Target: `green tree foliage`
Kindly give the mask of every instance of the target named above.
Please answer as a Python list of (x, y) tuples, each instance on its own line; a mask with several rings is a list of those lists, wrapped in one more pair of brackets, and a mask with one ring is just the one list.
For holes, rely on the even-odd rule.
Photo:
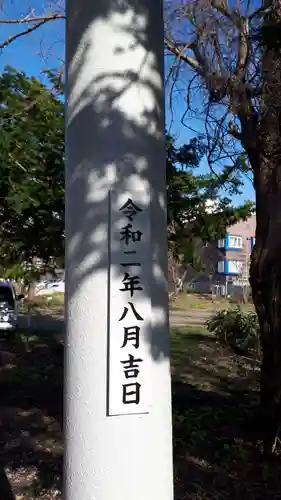
[(8, 266), (25, 263), (33, 264), (35, 258), (41, 259), (46, 266), (54, 262), (59, 263), (63, 260), (64, 246), (64, 119), (64, 106), (61, 98), (63, 90), (58, 79), (49, 73), (49, 87), (44, 86), (40, 81), (7, 67), (0, 78), (0, 123), (1, 127), (0, 142), (0, 245), (1, 265)]
[[(60, 80), (49, 71), (49, 87), (45, 86), (35, 78), (31, 78), (8, 67), (0, 78), (0, 94), (1, 98), (0, 117), (1, 128), (0, 145), (0, 249), (3, 267), (22, 269), (22, 263), (32, 264), (35, 258), (39, 258), (47, 265), (60, 262), (63, 258), (64, 218), (64, 121), (63, 90)], [(239, 191), (241, 181), (228, 166), (218, 175), (200, 175), (195, 173), (205, 152), (205, 145), (200, 139), (194, 139), (188, 144), (176, 149), (173, 139), (168, 134), (166, 138), (167, 158), (167, 185), (169, 244), (175, 256), (184, 253), (185, 259), (195, 267), (198, 256), (197, 247), (203, 242), (212, 240), (224, 233), (226, 227), (240, 218), (248, 216), (251, 209), (250, 202), (238, 208), (232, 207), (228, 198), (224, 197), (218, 198), (221, 189), (226, 186), (231, 193)], [(208, 211), (206, 202), (216, 201), (216, 210)]]
[(187, 263), (198, 270), (202, 268), (203, 263), (200, 257), (200, 250), (205, 243), (214, 241), (225, 234), (227, 228), (241, 219), (247, 219), (253, 210), (253, 202), (247, 202), (237, 207), (232, 206), (231, 201), (225, 194), (231, 195), (239, 193), (242, 183), (241, 175), (236, 168), (227, 166), (223, 168), (219, 174), (208, 173), (202, 174), (196, 172), (205, 153), (206, 149), (203, 141), (199, 138), (192, 139), (189, 143), (177, 149), (174, 139), (167, 133), (166, 140), (167, 157), (166, 162), (167, 177), (168, 233), (169, 249), (174, 261)]

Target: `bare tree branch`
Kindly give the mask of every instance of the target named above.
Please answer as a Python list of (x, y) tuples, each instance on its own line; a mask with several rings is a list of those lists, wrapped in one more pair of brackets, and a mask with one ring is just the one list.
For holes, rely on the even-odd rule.
[(9, 45), (14, 41), (23, 36), (27, 35), (36, 30), (45, 24), (55, 19), (51, 17), (47, 17), (39, 22), (34, 24), (26, 29), (12, 36), (11, 36), (3, 42), (0, 43), (0, 49), (2, 49), (5, 47)]
[(187, 44), (184, 49), (178, 47), (171, 41), (166, 37), (165, 38), (165, 46), (170, 52), (176, 56), (178, 60), (182, 60), (190, 66), (197, 71), (201, 72), (202, 71), (199, 64), (196, 60), (189, 57), (185, 54), (185, 50), (186, 48), (187, 50), (188, 46)]
[[(35, 1), (33, 6), (32, 0), (13, 0), (9, 2), (1, 2), (0, 7), (0, 25), (11, 26), (11, 31), (10, 36), (6, 35), (6, 39), (0, 41), (0, 50), (8, 46), (16, 40), (37, 30), (41, 27), (53, 21), (65, 19), (65, 7), (64, 0), (49, 0), (47, 5), (39, 13)], [(5, 32), (7, 34), (7, 28)]]
[[(246, 3), (240, 2), (233, 3), (226, 0), (192, 0), (177, 7), (171, 2), (166, 9), (166, 33), (165, 44), (167, 52), (176, 56), (180, 70), (178, 76), (182, 79), (186, 75), (186, 87), (190, 95), (190, 82), (198, 81), (201, 86), (201, 93), (199, 101), (193, 85), (191, 95), (181, 120), (185, 124), (187, 119), (201, 116), (205, 118), (206, 139), (209, 147), (209, 163), (213, 164), (229, 154), (236, 162), (237, 154), (237, 146), (240, 153), (245, 147), (252, 152), (256, 146), (259, 103), (263, 88), (261, 76), (259, 48), (256, 36), (261, 17), (264, 13), (250, 2)], [(240, 123), (235, 123), (234, 115)]]
[(65, 14), (53, 13), (53, 14), (38, 16), (31, 16), (29, 15), (23, 18), (17, 19), (0, 19), (0, 24), (22, 24), (33, 23), (37, 23), (42, 21), (47, 22), (58, 19), (65, 19)]
[(250, 48), (249, 37), (249, 29), (248, 20), (242, 20), (241, 18), (241, 23), (239, 31), (238, 53), (237, 57), (237, 61), (235, 75), (242, 77), (244, 76), (247, 66), (247, 62), (249, 55)]

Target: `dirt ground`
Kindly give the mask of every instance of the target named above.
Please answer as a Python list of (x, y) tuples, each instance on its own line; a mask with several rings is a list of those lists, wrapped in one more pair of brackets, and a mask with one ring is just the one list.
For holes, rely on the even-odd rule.
[(0, 386), (1, 402), (0, 419), (1, 423), (0, 432), (0, 500), (28, 500), (39, 499), (46, 500), (61, 499), (63, 445), (62, 436), (62, 392), (63, 369), (62, 364), (63, 356), (61, 347), (54, 342), (34, 341), (30, 338), (29, 352), (26, 352), (26, 345), (21, 341), (15, 342), (11, 350), (11, 342), (7, 343), (2, 342), (1, 349), (14, 353), (15, 358), (7, 359), (0, 373)]
[[(281, 498), (281, 476), (280, 460), (277, 455), (269, 462), (264, 460), (260, 452), (259, 431), (259, 422), (257, 417), (259, 360), (235, 356), (204, 334), (184, 329), (172, 331), (172, 355), (175, 487), (175, 500), (231, 499), (262, 500)], [(0, 447), (0, 500), (61, 500), (63, 447), (62, 432), (62, 410), (63, 348), (52, 339), (34, 335), (29, 341), (27, 353), (25, 335), (21, 335), (13, 342), (1, 342), (2, 359), (0, 377), (1, 410)]]

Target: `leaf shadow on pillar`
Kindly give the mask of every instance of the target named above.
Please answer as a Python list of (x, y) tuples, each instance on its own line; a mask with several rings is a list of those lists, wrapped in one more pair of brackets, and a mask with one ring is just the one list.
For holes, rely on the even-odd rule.
[[(155, 455), (167, 456), (167, 479), (172, 469), (171, 415), (168, 360), (169, 350), (168, 327), (168, 311), (166, 238), (166, 202), (164, 123), (164, 91), (160, 76), (163, 72), (164, 59), (161, 3), (148, 0), (121, 2), (112, 1), (90, 2), (85, 14), (78, 12), (79, 4), (71, 0), (68, 21), (69, 25), (67, 50), (68, 58), (68, 90), (66, 156), (66, 305), (66, 322), (72, 317), (67, 329), (66, 382), (66, 416), (75, 412), (72, 402), (78, 387), (77, 398), (82, 400), (90, 416), (95, 411), (96, 425), (85, 447), (75, 429), (74, 419), (66, 421), (66, 436), (75, 448), (83, 450), (83, 462), (91, 463), (93, 454), (92, 445), (100, 439), (98, 421), (108, 429), (107, 436), (114, 435), (115, 417), (109, 417), (108, 402), (108, 284), (108, 211), (110, 190), (121, 192), (126, 188), (130, 193), (133, 176), (150, 187), (150, 200), (143, 200), (142, 209), (150, 208), (152, 241), (144, 240), (151, 248), (151, 275), (140, 270), (141, 282), (152, 303), (152, 324), (144, 339), (148, 346), (148, 367), (151, 360), (153, 367), (150, 387), (154, 404), (150, 412), (151, 419), (138, 418), (139, 428), (148, 429), (157, 428), (154, 434)], [(135, 420), (125, 417), (126, 428), (122, 424), (117, 440), (133, 438), (136, 432)], [(147, 470), (159, 484), (159, 496), (165, 497), (167, 492), (159, 470)], [(119, 249), (111, 245), (111, 263), (118, 262)], [(120, 266), (111, 264), (110, 272), (120, 276), (120, 288), (122, 283)], [(66, 449), (66, 471), (74, 464)], [(84, 475), (80, 456), (75, 476)], [(148, 497), (149, 480), (141, 486), (144, 497)], [(102, 60), (108, 56), (116, 65), (114, 69)], [(111, 222), (111, 232), (119, 233), (118, 223)], [(89, 484), (85, 484), (86, 497), (94, 494)], [(79, 336), (79, 364), (75, 347), (76, 337)], [(116, 480), (110, 467), (112, 480), (108, 487), (109, 492)], [(144, 455), (140, 451), (138, 462), (144, 466)], [(139, 432), (138, 437), (139, 446), (146, 446)], [(105, 51), (99, 48), (98, 33)], [(128, 488), (124, 486), (124, 497), (128, 498)], [(95, 471), (98, 479), (101, 460)], [(66, 482), (66, 490), (74, 485)], [(116, 32), (116, 44), (111, 40)], [(75, 204), (75, 199), (79, 200), (79, 209)], [(76, 377), (72, 377), (74, 364)], [(93, 353), (91, 363), (88, 353)], [(66, 473), (66, 481), (72, 475)], [(80, 20), (75, 24), (75, 15)], [(158, 419), (161, 410), (162, 419)]]
[[(148, 2), (117, 2), (108, 0), (103, 2), (93, 2), (91, 17), (88, 12), (78, 32), (74, 33), (71, 21), (77, 14), (81, 20), (78, 3), (70, 1), (69, 16), (69, 27), (72, 33), (67, 49), (71, 63), (68, 78), (69, 87), (73, 89), (73, 82), (77, 81), (90, 52), (92, 42), (88, 34), (90, 26), (96, 22), (116, 22), (116, 29), (122, 30), (114, 16), (125, 16), (132, 11), (132, 22), (124, 34), (132, 40), (128, 49), (133, 55), (135, 48), (142, 44), (144, 55), (143, 64), (135, 71), (105, 73), (97, 78), (93, 77), (80, 93), (78, 100), (74, 104), (70, 97), (68, 112), (68, 135), (66, 153), (71, 149), (71, 163), (76, 165), (76, 169), (71, 174), (66, 170), (67, 192), (72, 201), (79, 192), (77, 199), (84, 200), (85, 206), (78, 211), (75, 206), (70, 207), (66, 197), (66, 207), (68, 248), (73, 247), (67, 254), (68, 269), (71, 270), (71, 282), (67, 287), (68, 300), (72, 300), (78, 288), (82, 286), (93, 273), (107, 269), (107, 206), (97, 193), (96, 201), (89, 201), (89, 179), (94, 176), (96, 189), (118, 189), (131, 174), (131, 164), (140, 164), (138, 171), (140, 178), (149, 180), (153, 188), (151, 195), (151, 221), (152, 229), (160, 225), (166, 226), (165, 197), (166, 193), (165, 172), (165, 153), (163, 132), (164, 124), (164, 92), (162, 86), (143, 74), (143, 65), (147, 64), (145, 58), (149, 57), (151, 74), (163, 74), (163, 35), (161, 25), (158, 18), (161, 6)], [(152, 359), (159, 361), (169, 355), (169, 344), (163, 342), (163, 330), (167, 324), (168, 305), (166, 285), (167, 267), (166, 256), (162, 249), (166, 247), (166, 231), (158, 241), (153, 237), (152, 252), (155, 263), (151, 283), (153, 316), (160, 319), (154, 320), (150, 337), (146, 340), (150, 343)], [(123, 115), (117, 103), (127, 91), (137, 83), (141, 91), (153, 94), (155, 100), (159, 105), (159, 109), (147, 109), (140, 118), (139, 123), (127, 116)], [(75, 149), (70, 147), (74, 133), (76, 145), (78, 129), (80, 147), (75, 159)], [(115, 50), (116, 55), (122, 58), (124, 49), (117, 44)], [(109, 180), (108, 172), (109, 166), (113, 166), (115, 180)], [(79, 45), (79, 61), (71, 58), (77, 51)], [(160, 167), (154, 163), (162, 156), (164, 161)], [(93, 242), (97, 234), (104, 234), (103, 239), (98, 238)], [(111, 81), (119, 82), (118, 88), (111, 85)], [(83, 221), (79, 220), (79, 213), (85, 214)], [(92, 144), (93, 140), (96, 145), (94, 158)], [(93, 127), (84, 127), (87, 122)]]

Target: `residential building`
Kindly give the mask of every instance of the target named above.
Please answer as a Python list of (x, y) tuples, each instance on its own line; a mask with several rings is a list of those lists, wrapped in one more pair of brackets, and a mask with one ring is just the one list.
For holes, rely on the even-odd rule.
[[(226, 236), (215, 242), (211, 242), (204, 246), (201, 251), (201, 257), (206, 266), (206, 271), (199, 273), (190, 268), (184, 272), (184, 288), (191, 289), (200, 293), (209, 293), (212, 291), (219, 295), (224, 295), (228, 294), (233, 295), (240, 294), (243, 288), (249, 286), (250, 255), (255, 241), (256, 217), (254, 213), (251, 217), (244, 221), (242, 220), (227, 229)], [(171, 273), (169, 273), (169, 289), (172, 290), (172, 286)]]
[(219, 239), (217, 243), (218, 254), (217, 267), (217, 273), (214, 277), (217, 281), (217, 285), (225, 285), (227, 289), (229, 286), (240, 287), (249, 286), (250, 259), (253, 246), (255, 242), (256, 216), (254, 214), (245, 221), (241, 221), (228, 228), (225, 238)]

